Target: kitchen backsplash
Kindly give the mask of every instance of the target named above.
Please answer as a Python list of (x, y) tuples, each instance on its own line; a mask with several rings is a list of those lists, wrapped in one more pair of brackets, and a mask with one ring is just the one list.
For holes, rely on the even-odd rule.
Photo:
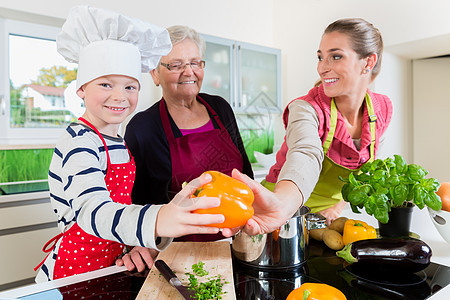
[(245, 149), (251, 163), (255, 163), (254, 151), (256, 151), (267, 154), (272, 153), (274, 144), (273, 114), (236, 114), (236, 118)]
[(29, 149), (7, 150), (0, 150), (0, 183), (22, 181), (29, 181), (34, 180), (47, 179), (49, 166), (53, 152), (53, 148), (51, 149)]
[[(38, 180), (47, 179), (48, 174), (48, 170), (53, 152), (53, 148), (49, 149), (16, 149), (0, 150), (0, 183)], [(261, 152), (267, 154), (272, 153), (274, 144), (273, 117), (269, 114), (237, 114), (236, 117), (245, 148), (251, 163), (255, 163), (254, 151)]]

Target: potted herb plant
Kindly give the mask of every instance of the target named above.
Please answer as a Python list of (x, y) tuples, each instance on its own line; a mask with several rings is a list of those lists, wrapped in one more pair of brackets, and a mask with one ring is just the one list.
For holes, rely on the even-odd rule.
[(434, 210), (440, 210), (442, 205), (441, 198), (435, 193), (441, 184), (434, 178), (425, 178), (428, 173), (423, 167), (416, 164), (407, 164), (404, 158), (395, 154), (393, 158), (389, 157), (384, 160), (379, 159), (364, 164), (361, 168), (360, 173), (350, 173), (348, 178), (338, 177), (345, 183), (341, 191), (344, 200), (350, 203), (353, 212), (360, 213), (360, 209), (364, 209), (368, 214), (373, 216), (378, 220), (380, 227), (380, 234), (383, 236), (402, 236), (409, 235), (412, 209), (415, 206), (422, 210), (426, 205)]

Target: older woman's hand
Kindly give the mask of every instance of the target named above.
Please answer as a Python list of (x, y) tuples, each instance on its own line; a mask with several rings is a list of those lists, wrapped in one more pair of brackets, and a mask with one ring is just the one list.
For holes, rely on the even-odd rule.
[[(255, 212), (253, 217), (249, 220), (242, 230), (250, 235), (269, 233), (275, 230), (285, 223), (295, 213), (302, 203), (302, 196), (296, 185), (291, 182), (285, 181), (279, 182), (278, 194), (276, 188), (274, 193), (270, 191), (257, 182), (235, 169), (232, 173), (232, 177), (245, 183), (251, 188), (255, 196), (253, 207)], [(236, 229), (228, 230), (223, 229), (223, 235), (228, 236), (237, 230)]]
[(178, 237), (190, 234), (214, 234), (219, 232), (219, 228), (206, 226), (210, 224), (222, 223), (226, 219), (222, 214), (202, 214), (194, 213), (195, 210), (216, 207), (220, 206), (220, 199), (216, 197), (201, 197), (191, 198), (191, 196), (198, 188), (212, 180), (211, 174), (204, 174), (188, 183), (168, 204), (163, 205), (159, 211), (157, 216), (155, 233), (157, 237)]

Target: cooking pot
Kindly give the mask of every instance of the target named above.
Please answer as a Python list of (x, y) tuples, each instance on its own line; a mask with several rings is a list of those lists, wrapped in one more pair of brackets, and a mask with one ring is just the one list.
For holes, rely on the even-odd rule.
[(297, 267), (303, 264), (308, 257), (309, 229), (326, 228), (326, 218), (317, 214), (310, 213), (310, 208), (306, 206), (302, 206), (286, 223), (272, 233), (250, 236), (242, 232), (235, 235), (232, 242), (232, 252), (234, 257), (240, 262), (247, 266), (270, 270), (293, 268)]

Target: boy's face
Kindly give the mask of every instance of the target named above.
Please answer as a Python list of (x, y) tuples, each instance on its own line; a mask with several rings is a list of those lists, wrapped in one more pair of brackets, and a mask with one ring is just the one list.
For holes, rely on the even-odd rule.
[(96, 127), (102, 133), (114, 136), (117, 135), (118, 129), (120, 125), (135, 109), (138, 101), (139, 85), (137, 80), (128, 76), (118, 75), (106, 75), (98, 78), (82, 86), (77, 92), (78, 96), (84, 99), (86, 110), (84, 117)]

